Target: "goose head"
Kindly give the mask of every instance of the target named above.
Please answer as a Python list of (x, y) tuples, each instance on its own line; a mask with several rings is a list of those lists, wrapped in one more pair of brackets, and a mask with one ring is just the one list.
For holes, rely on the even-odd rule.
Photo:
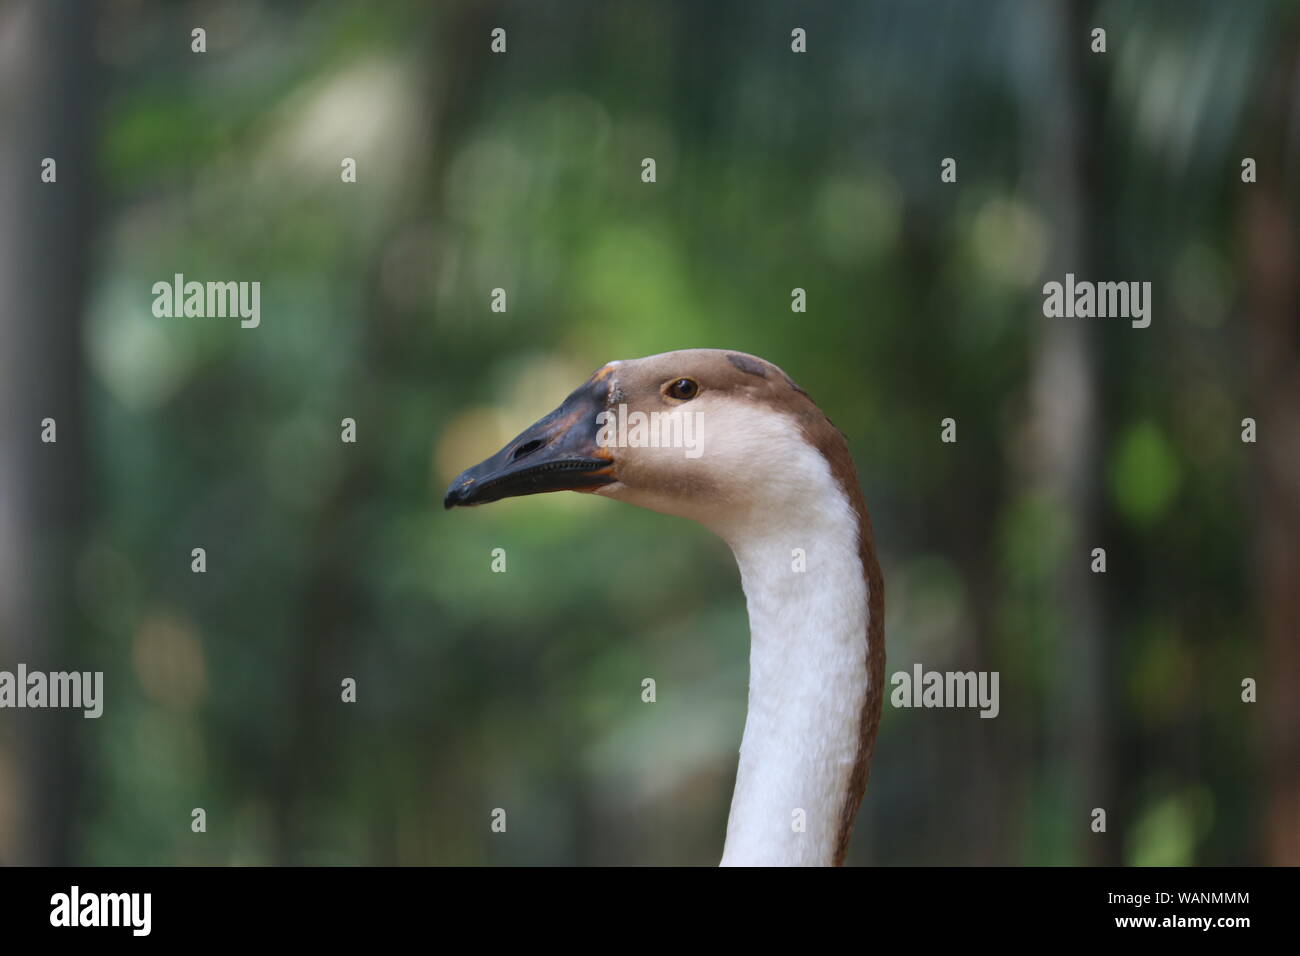
[[(592, 493), (698, 521), (727, 541), (737, 559), (750, 617), (751, 645), (750, 702), (722, 861), (725, 865), (842, 863), (865, 786), (881, 710), (884, 660), (882, 584), (863, 498), (844, 438), (802, 389), (774, 364), (730, 350), (693, 349), (606, 364), (561, 404), (489, 458), (459, 474), (446, 492), (445, 507), (480, 505), (509, 497), (564, 490)], [(792, 832), (791, 813), (808, 816), (807, 831)], [(791, 555), (806, 552), (807, 575), (791, 564)]]
[(552, 411), (484, 461), (464, 471), (451, 483), (444, 500), (445, 507), (480, 505), (509, 497), (565, 490), (593, 493), (665, 513), (693, 519), (723, 534), (813, 491), (819, 470), (828, 466), (852, 497), (858, 494), (856, 476), (842, 436), (799, 386), (775, 365), (752, 355), (722, 349), (690, 349), (607, 363)]

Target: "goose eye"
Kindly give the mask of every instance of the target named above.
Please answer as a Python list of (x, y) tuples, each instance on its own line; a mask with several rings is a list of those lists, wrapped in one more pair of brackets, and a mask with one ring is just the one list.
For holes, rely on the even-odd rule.
[(690, 400), (698, 394), (699, 388), (698, 384), (693, 380), (689, 378), (681, 378), (671, 382), (667, 388), (666, 393), (671, 397), (678, 400), (685, 401)]

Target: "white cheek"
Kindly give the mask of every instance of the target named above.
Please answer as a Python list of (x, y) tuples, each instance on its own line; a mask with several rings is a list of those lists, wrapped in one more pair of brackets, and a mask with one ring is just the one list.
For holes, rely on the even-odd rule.
[(816, 464), (810, 456), (820, 457), (819, 453), (808, 444), (793, 419), (770, 408), (729, 401), (705, 413), (703, 423), (700, 461), (712, 472), (725, 480), (726, 486), (734, 492), (757, 501), (766, 497), (765, 490), (795, 474), (803, 473)]
[(691, 434), (696, 447), (691, 450), (680, 447), (627, 447), (614, 450), (618, 482), (599, 488), (596, 493), (660, 512), (692, 518), (720, 532), (758, 509), (782, 508), (805, 491), (825, 468), (824, 458), (805, 439), (795, 420), (772, 409), (731, 399), (709, 401), (707, 397), (674, 408), (673, 415), (698, 415)]

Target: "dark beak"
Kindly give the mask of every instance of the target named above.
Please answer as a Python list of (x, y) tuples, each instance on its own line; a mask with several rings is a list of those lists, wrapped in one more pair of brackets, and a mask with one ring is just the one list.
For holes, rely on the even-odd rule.
[(597, 415), (606, 410), (609, 382), (593, 379), (569, 395), (560, 407), (523, 432), (493, 456), (461, 473), (451, 484), (444, 498), (445, 508), (483, 504), (506, 498), (562, 490), (588, 491), (614, 481), (612, 455), (609, 449), (598, 447), (596, 440), (599, 429)]

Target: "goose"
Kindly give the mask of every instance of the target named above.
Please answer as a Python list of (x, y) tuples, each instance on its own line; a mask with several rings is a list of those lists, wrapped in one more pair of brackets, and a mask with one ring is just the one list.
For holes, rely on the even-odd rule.
[[(444, 498), (446, 509), (559, 490), (591, 493), (697, 521), (729, 544), (739, 569), (751, 631), (748, 705), (721, 861), (721, 866), (842, 866), (865, 789), (881, 714), (884, 671), (883, 584), (867, 510), (846, 440), (804, 390), (773, 363), (738, 351), (700, 348), (607, 363), (545, 416), (492, 456), (455, 477)], [(695, 450), (658, 439), (691, 434), (685, 415), (695, 415)]]

